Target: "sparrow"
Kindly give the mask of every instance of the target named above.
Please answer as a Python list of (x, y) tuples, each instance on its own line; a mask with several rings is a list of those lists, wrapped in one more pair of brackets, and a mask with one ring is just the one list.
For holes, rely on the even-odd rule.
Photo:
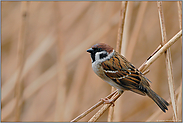
[(121, 55), (117, 52), (110, 46), (104, 43), (99, 43), (94, 45), (89, 49), (86, 51), (90, 53), (92, 62), (92, 68), (95, 73), (101, 78), (112, 86), (118, 89), (118, 93), (122, 93), (124, 91), (131, 91), (141, 95), (150, 97), (159, 107), (162, 111), (166, 113), (166, 110), (168, 110), (167, 106), (170, 104), (152, 90), (149, 83), (150, 82), (152, 82), (148, 79), (136, 68), (122, 55)]

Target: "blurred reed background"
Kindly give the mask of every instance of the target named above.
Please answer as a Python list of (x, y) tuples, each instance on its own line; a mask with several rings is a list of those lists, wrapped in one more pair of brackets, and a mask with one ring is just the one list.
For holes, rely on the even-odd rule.
[[(1, 116), (1, 121), (70, 121), (77, 116), (92, 106), (102, 98), (108, 95), (111, 90), (111, 86), (99, 78), (92, 70), (90, 55), (85, 51), (94, 44), (100, 42), (104, 42), (116, 48), (116, 44), (121, 6), (121, 2), (6, 2), (2, 2), (2, 44), (2, 78), (1, 99), (2, 103)], [(157, 6), (157, 2), (129, 2), (128, 5), (125, 25), (124, 30), (124, 40), (128, 42), (121, 47), (128, 60), (130, 61), (138, 68), (158, 46), (161, 41), (161, 32)], [(117, 100), (116, 105), (122, 105), (117, 110), (115, 107), (114, 116), (114, 121), (167, 121), (173, 119), (173, 110), (171, 104), (167, 113), (161, 112), (159, 108), (150, 98), (139, 95), (132, 92), (126, 92)], [(150, 71), (146, 76), (152, 81), (151, 86), (153, 90), (166, 100), (170, 102), (170, 96), (168, 84), (167, 75), (165, 64), (165, 55), (163, 55), (158, 59), (149, 67)], [(182, 75), (181, 62), (182, 56), (181, 52), (182, 46), (181, 38), (171, 48), (174, 86), (176, 97), (179, 121), (182, 120)], [(163, 2), (163, 9), (167, 36), (167, 40), (173, 37), (180, 29), (179, 16), (182, 11), (178, 11), (182, 2)], [(79, 121), (88, 121), (96, 112), (99, 108), (85, 117)], [(107, 112), (97, 121), (107, 121)]]

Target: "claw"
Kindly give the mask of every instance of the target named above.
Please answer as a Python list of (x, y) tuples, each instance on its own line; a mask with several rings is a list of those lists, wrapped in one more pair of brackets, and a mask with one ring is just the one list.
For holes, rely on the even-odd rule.
[(104, 104), (112, 104), (112, 106), (115, 106), (114, 101), (115, 100), (109, 99), (106, 97), (105, 98), (101, 98), (102, 101), (104, 101)]

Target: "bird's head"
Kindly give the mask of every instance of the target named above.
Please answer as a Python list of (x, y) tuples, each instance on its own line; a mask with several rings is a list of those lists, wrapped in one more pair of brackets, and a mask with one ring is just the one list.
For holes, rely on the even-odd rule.
[(94, 63), (96, 61), (101, 61), (101, 62), (105, 60), (109, 55), (110, 54), (115, 51), (113, 50), (114, 49), (110, 46), (104, 43), (99, 43), (94, 45), (89, 49), (86, 51), (89, 52), (91, 55), (92, 63)]

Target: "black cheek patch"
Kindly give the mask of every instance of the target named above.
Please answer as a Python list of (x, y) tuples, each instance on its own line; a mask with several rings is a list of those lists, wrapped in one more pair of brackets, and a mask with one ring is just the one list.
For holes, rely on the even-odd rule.
[(102, 54), (104, 53), (100, 54), (100, 59), (102, 59), (108, 55), (106, 54)]
[(93, 62), (95, 61), (95, 54), (93, 53), (91, 53), (91, 57)]

